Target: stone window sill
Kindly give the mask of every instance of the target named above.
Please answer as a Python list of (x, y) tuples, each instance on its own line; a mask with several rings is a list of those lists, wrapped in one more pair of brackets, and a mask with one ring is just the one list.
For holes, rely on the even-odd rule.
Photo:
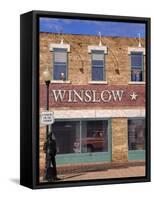
[(64, 81), (62, 80), (51, 80), (50, 83), (54, 83), (67, 84), (72, 82), (69, 80)]
[(90, 81), (87, 83), (92, 84), (108, 84), (107, 81)]
[(129, 84), (135, 84), (140, 85), (144, 85), (146, 83), (143, 81), (130, 81)]

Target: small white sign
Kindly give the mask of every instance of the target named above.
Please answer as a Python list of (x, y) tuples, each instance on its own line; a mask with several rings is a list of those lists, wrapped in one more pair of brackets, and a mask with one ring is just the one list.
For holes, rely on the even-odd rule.
[(41, 113), (40, 120), (41, 124), (48, 125), (53, 124), (55, 120), (54, 121), (54, 117), (53, 112), (49, 111), (44, 111), (42, 112)]

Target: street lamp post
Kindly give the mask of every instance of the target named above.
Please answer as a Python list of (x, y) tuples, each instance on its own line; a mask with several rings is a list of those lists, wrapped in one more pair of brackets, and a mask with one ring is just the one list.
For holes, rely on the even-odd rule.
[[(47, 67), (46, 69), (43, 73), (43, 78), (45, 82), (46, 88), (46, 109), (48, 112), (49, 108), (49, 93), (50, 77), (50, 73)], [(48, 176), (48, 169), (50, 166), (50, 158), (48, 149), (49, 149), (47, 145), (46, 147), (46, 153), (45, 164), (44, 179), (46, 180)], [(48, 141), (48, 137), (50, 133), (49, 132), (49, 125), (46, 125), (46, 142), (45, 140), (46, 145), (48, 144), (47, 139)]]

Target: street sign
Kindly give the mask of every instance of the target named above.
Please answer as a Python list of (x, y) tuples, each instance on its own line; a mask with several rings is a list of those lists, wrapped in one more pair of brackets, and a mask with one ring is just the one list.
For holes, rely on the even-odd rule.
[(49, 111), (44, 111), (42, 112), (41, 113), (40, 120), (41, 124), (48, 125), (53, 124), (55, 120), (54, 121), (54, 116), (53, 112)]

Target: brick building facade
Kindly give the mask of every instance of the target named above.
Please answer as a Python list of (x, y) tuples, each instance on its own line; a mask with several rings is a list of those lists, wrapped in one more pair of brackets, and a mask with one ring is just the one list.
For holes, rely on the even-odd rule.
[[(43, 72), (48, 66), (51, 76), (51, 81), (49, 91), (49, 104), (50, 110), (54, 112), (55, 122), (50, 128), (54, 132), (56, 139), (58, 148), (58, 152), (56, 157), (58, 166), (67, 164), (100, 162), (119, 162), (128, 162), (132, 160), (145, 160), (144, 134), (145, 130), (144, 124), (145, 112), (145, 42), (143, 38), (141, 40), (141, 46), (139, 47), (137, 38), (107, 37), (102, 37), (100, 42), (98, 36), (86, 35), (79, 35), (65, 34), (63, 37), (58, 34), (48, 33), (40, 33), (40, 112), (45, 110), (46, 96), (45, 85), (43, 79)], [(40, 125), (40, 173), (44, 169), (45, 161), (45, 155), (43, 151), (43, 145), (45, 141), (45, 135), (46, 127)], [(104, 146), (98, 149), (88, 142), (85, 143), (85, 138), (90, 138), (99, 133)]]

